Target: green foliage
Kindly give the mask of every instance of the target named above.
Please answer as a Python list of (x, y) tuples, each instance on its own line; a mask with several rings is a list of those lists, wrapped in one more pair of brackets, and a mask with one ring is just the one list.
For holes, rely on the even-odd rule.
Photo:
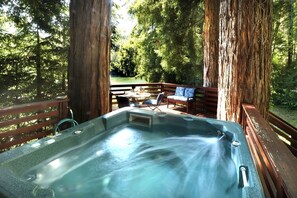
[[(1, 41), (0, 46), (0, 93), (1, 107), (22, 103), (48, 99), (60, 94), (65, 94), (66, 86), (67, 62), (69, 41), (68, 30), (68, 9), (66, 4), (62, 1), (43, 1), (21, 0), (15, 1), (4, 1), (0, 12), (3, 13), (0, 22), (0, 37)], [(8, 32), (8, 26), (12, 28)]]
[(112, 21), (111, 48), (111, 63), (110, 68), (112, 75), (126, 77), (132, 77), (136, 75), (136, 71), (135, 69), (136, 65), (134, 60), (135, 54), (135, 50), (131, 45), (131, 41), (123, 36), (117, 29), (119, 18), (120, 20), (122, 16), (119, 14), (120, 6), (115, 3), (114, 2), (112, 9)]
[[(69, 25), (68, 6), (64, 0), (44, 0), (40, 1), (32, 0), (1, 0), (0, 6), (0, 106), (6, 106), (14, 104), (46, 99), (55, 97), (56, 95), (65, 94), (67, 89), (67, 61), (69, 41)], [(116, 20), (112, 23), (111, 47), (112, 51), (111, 72), (124, 76), (135, 76), (142, 77), (149, 82), (168, 82), (190, 84), (197, 84), (202, 81), (203, 57), (202, 35), (203, 15), (203, 7), (199, 0), (135, 0), (130, 12), (139, 21), (130, 38), (123, 37), (117, 28)], [(271, 98), (273, 103), (279, 105), (285, 105), (291, 108), (297, 108), (297, 48), (296, 44), (297, 38), (297, 1), (290, 1), (274, 0), (273, 17), (273, 43), (272, 47), (273, 63)], [(113, 9), (112, 18), (117, 19), (121, 16), (116, 15), (120, 5), (115, 5)]]
[(134, 47), (133, 49), (129, 44), (131, 43), (127, 43), (127, 44), (122, 45), (116, 53), (115, 55), (117, 60), (112, 63), (112, 71), (118, 75), (121, 76), (131, 77), (136, 76), (136, 69), (135, 71), (136, 65), (134, 61), (135, 53)]
[(297, 61), (294, 61), (291, 67), (282, 67), (278, 65), (274, 65), (274, 69), (275, 68), (272, 77), (272, 86), (273, 88), (271, 93), (272, 99), (273, 104), (278, 105), (284, 105), (291, 108), (296, 109), (297, 109)]
[[(59, 14), (64, 6), (63, 1), (59, 0), (45, 0), (41, 1), (31, 0), (17, 0), (15, 1), (7, 1), (7, 5), (9, 8), (7, 11), (9, 18), (13, 20), (16, 25), (24, 29), (33, 28), (36, 26), (45, 31), (48, 32), (54, 31), (53, 24), (61, 19)], [(31, 26), (27, 24), (31, 22)]]
[(118, 43), (120, 39), (120, 35), (117, 29), (118, 21), (118, 20), (120, 16), (116, 13), (119, 12), (119, 8), (120, 8), (118, 4), (114, 3), (113, 4), (111, 11), (112, 12), (111, 29), (111, 51), (113, 52), (118, 51), (119, 45), (118, 47)]
[(138, 27), (134, 30), (133, 39), (135, 42), (135, 49), (137, 49), (137, 56), (136, 60), (138, 67), (138, 75), (151, 82), (161, 81), (182, 83), (189, 84), (194, 84), (202, 75), (202, 55), (201, 32), (203, 20), (203, 10), (198, 0), (189, 0), (185, 1), (181, 0), (175, 0), (171, 1), (167, 0), (140, 0), (135, 2), (130, 13), (134, 14), (138, 21)]
[(297, 15), (296, 11), (297, 6), (297, 2), (293, 1), (274, 1), (274, 9), (278, 12), (274, 12), (273, 19), (273, 26), (274, 30), (273, 37), (273, 59), (272, 61), (273, 65), (272, 75), (271, 102), (276, 105), (284, 105), (290, 108), (297, 109), (297, 53), (296, 55), (297, 47)]

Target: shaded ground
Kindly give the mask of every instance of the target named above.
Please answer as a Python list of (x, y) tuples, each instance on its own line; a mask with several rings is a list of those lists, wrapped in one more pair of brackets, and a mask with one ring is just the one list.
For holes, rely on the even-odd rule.
[[(180, 107), (178, 106), (174, 107), (174, 105), (169, 105), (169, 108), (167, 108), (167, 104), (163, 103), (164, 104), (161, 104), (159, 108), (162, 112), (166, 112), (176, 114), (187, 114), (185, 110), (185, 107)], [(118, 108), (117, 104), (114, 104), (112, 108), (112, 110), (114, 110), (118, 109)], [(148, 107), (143, 106), (143, 107), (140, 108), (147, 109), (151, 109)], [(157, 109), (156, 111), (158, 111)]]
[[(186, 113), (186, 108), (181, 106), (175, 106), (172, 104), (171, 103), (167, 109), (167, 105), (168, 104), (162, 103), (159, 108), (162, 112), (170, 113), (175, 114), (187, 114), (189, 113)], [(117, 104), (114, 104), (112, 108), (112, 110), (114, 110), (118, 109)], [(189, 114), (198, 116), (204, 116), (202, 115), (195, 114), (195, 113), (190, 111)], [(146, 109), (151, 109), (148, 107), (142, 106), (144, 107), (140, 107)], [(158, 111), (160, 110), (156, 110), (154, 111)]]

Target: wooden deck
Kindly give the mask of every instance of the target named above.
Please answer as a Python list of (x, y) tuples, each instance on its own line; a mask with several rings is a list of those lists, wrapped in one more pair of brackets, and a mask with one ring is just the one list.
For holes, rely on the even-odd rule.
[[(156, 98), (160, 92), (164, 92), (164, 97), (163, 99), (164, 105), (167, 101), (167, 95), (173, 95), (177, 86), (182, 86), (187, 87), (187, 85), (181, 85), (169, 83), (148, 83), (144, 84), (131, 84), (111, 85), (110, 94), (111, 92), (110, 98), (111, 110), (117, 107), (116, 95), (122, 95), (126, 92), (130, 91), (134, 86), (135, 90), (142, 88), (143, 91), (151, 94), (150, 98)], [(216, 117), (217, 106), (218, 94), (217, 88), (201, 87), (197, 85), (195, 95), (195, 101), (191, 105), (189, 113), (193, 115), (200, 114), (209, 117)], [(175, 110), (183, 112), (187, 111), (182, 109), (178, 106), (174, 109), (170, 108), (172, 107), (171, 105), (169, 109), (161, 108), (165, 111)], [(139, 100), (140, 104), (144, 100)], [(173, 111), (173, 113), (179, 113), (174, 111)]]
[[(250, 105), (243, 105), (242, 121), (241, 125), (245, 133), (248, 142), (264, 188), (266, 197), (297, 197), (297, 192), (296, 188), (297, 180), (297, 129), (275, 115), (270, 114), (268, 121), (263, 118), (254, 106)], [(37, 138), (41, 138), (49, 134), (53, 133), (53, 128), (59, 120), (67, 117), (68, 98), (60, 99), (20, 105), (0, 109), (0, 152), (22, 144)], [(166, 96), (160, 107), (160, 111), (174, 114), (191, 115), (202, 117), (215, 117), (217, 104), (217, 89), (199, 87), (196, 96), (196, 100), (188, 114), (185, 107), (170, 105), (167, 109)], [(181, 85), (162, 83), (155, 83), (151, 84), (111, 85), (110, 99), (111, 103), (110, 110), (118, 109), (115, 96), (122, 94), (126, 91), (130, 91), (132, 86), (141, 87), (147, 92), (151, 94), (151, 98), (155, 98), (158, 93), (162, 92), (169, 93), (174, 93), (175, 87)], [(146, 109), (150, 109), (147, 107), (140, 107)]]
[[(196, 113), (192, 110), (190, 110), (188, 114), (186, 111), (186, 107), (184, 106), (170, 104), (167, 109), (167, 103), (163, 102), (162, 103), (159, 107), (160, 111), (157, 109), (154, 111), (159, 112), (163, 112), (172, 114), (187, 115), (193, 115), (199, 117), (201, 117), (216, 118), (212, 115), (208, 115), (201, 113)], [(144, 109), (151, 110), (150, 108), (145, 106), (142, 106), (138, 108)], [(112, 109), (113, 111), (118, 109), (117, 105), (113, 105)]]

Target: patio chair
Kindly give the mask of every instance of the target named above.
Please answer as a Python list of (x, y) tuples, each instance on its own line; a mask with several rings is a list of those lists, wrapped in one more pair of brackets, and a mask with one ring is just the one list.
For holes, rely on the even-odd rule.
[(119, 108), (128, 107), (137, 107), (140, 106), (136, 103), (130, 102), (129, 98), (128, 97), (120, 96), (116, 96), (117, 101), (118, 105)]
[(150, 99), (143, 102), (143, 105), (145, 105), (152, 109), (152, 110), (159, 109), (157, 110), (161, 111), (159, 107), (164, 96), (164, 92), (160, 93), (159, 93), (156, 99)]

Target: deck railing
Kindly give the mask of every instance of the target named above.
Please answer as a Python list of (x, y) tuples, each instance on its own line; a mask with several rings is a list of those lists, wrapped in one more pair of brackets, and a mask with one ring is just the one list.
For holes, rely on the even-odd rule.
[(269, 124), (260, 114), (254, 106), (245, 104), (243, 105), (242, 122), (241, 123), (246, 134), (246, 138), (249, 146), (252, 153), (253, 158), (258, 170), (261, 181), (265, 192), (265, 197), (278, 197), (276, 198), (288, 197), (290, 198), (297, 197), (297, 190), (296, 186), (297, 182), (297, 159), (292, 153), (279, 138), (275, 132), (272, 129)]
[(26, 104), (9, 107), (0, 110), (0, 152), (5, 150), (13, 146), (19, 145), (28, 141), (35, 139), (44, 137), (48, 135), (53, 132), (53, 128), (56, 123), (63, 118), (67, 117), (67, 111), (68, 99), (59, 99), (47, 101)]
[[(112, 106), (114, 106), (117, 104), (116, 97), (117, 95), (121, 95), (128, 91), (130, 91), (134, 88), (135, 89), (143, 89), (143, 91), (151, 94), (151, 98), (155, 98), (161, 92), (165, 92), (164, 102), (166, 102), (166, 96), (174, 94), (177, 86), (187, 86), (189, 85), (184, 85), (169, 83), (148, 83), (144, 84), (130, 84), (110, 85), (110, 99), (111, 104), (110, 110), (112, 110)], [(209, 117), (216, 117), (217, 107), (218, 93), (217, 88), (212, 88), (196, 86), (190, 86), (196, 88), (196, 99), (191, 108), (191, 114), (198, 114), (203, 115)]]
[[(42, 137), (52, 132), (50, 127), (66, 116), (67, 99), (62, 100), (58, 100), (48, 101), (22, 105), (5, 108), (0, 110), (0, 149), (23, 143), (32, 139)], [(110, 85), (110, 98), (111, 100), (110, 111), (112, 111), (112, 106), (118, 106), (114, 96), (124, 94), (124, 92), (129, 91), (133, 88), (142, 88), (146, 92), (151, 93), (152, 98), (156, 97), (161, 92), (165, 92), (165, 95), (174, 94), (176, 86), (188, 86), (186, 85), (181, 85), (170, 83), (145, 83), (141, 84), (130, 84)], [(196, 115), (210, 117), (216, 117), (218, 94), (217, 88), (195, 87), (197, 88), (196, 95), (196, 100), (189, 113)], [(272, 113), (269, 113), (269, 121), (273, 131), (277, 133), (286, 144), (293, 154), (297, 157), (297, 129)], [(22, 139), (18, 140), (18, 136), (22, 136)], [(52, 109), (50, 112), (47, 108)], [(165, 96), (164, 102), (166, 102), (166, 98)], [(24, 135), (28, 133), (32, 135)], [(40, 131), (37, 133), (33, 131)]]
[(295, 156), (296, 158), (297, 156), (297, 129), (293, 126), (285, 121), (281, 118), (274, 114), (270, 112), (268, 118), (270, 125), (275, 133), (277, 133), (277, 134), (290, 150)]
[[(297, 197), (297, 190), (296, 186), (297, 182), (297, 164), (296, 160), (297, 140), (297, 129), (272, 113), (269, 114), (269, 122), (266, 121), (253, 106), (243, 104), (242, 123), (255, 163), (257, 164), (260, 175), (267, 197)], [(0, 109), (0, 152), (12, 146), (19, 145), (30, 140), (43, 137), (53, 132), (53, 128), (59, 121), (67, 116), (67, 111), (68, 99), (57, 99), (55, 100), (47, 101), (21, 105)], [(152, 98), (156, 97), (158, 93), (165, 92), (165, 95), (174, 93), (176, 87), (181, 85), (166, 83), (151, 83), (147, 84), (133, 84), (111, 85), (110, 90), (110, 98), (112, 104), (116, 105), (115, 95), (123, 95), (125, 91), (129, 91), (133, 88), (141, 88), (150, 93)], [(197, 87), (196, 97), (196, 101), (193, 106), (191, 112), (193, 115), (201, 114), (212, 117), (216, 115), (218, 92), (216, 88), (211, 88)]]
[[(142, 84), (127, 84), (111, 85), (110, 88), (110, 102), (111, 106), (110, 107), (110, 111), (112, 111), (112, 106), (113, 106), (117, 105), (116, 96), (125, 94), (125, 92), (128, 92), (132, 90), (132, 89), (136, 90), (141, 88), (145, 92), (146, 92), (150, 93), (152, 98), (156, 97), (158, 94), (159, 93), (164, 91), (162, 84), (163, 83), (146, 83)], [(140, 102), (142, 102), (141, 99)]]

